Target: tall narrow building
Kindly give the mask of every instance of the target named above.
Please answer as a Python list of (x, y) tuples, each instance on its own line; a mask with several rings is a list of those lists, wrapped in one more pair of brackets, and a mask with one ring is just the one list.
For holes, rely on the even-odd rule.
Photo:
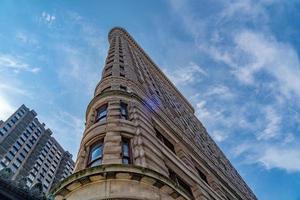
[(71, 174), (75, 164), (72, 159), (72, 155), (63, 149), (57, 141), (52, 137), (52, 133), (50, 129), (46, 129), (44, 123), (40, 123), (37, 117), (37, 113), (33, 110), (28, 109), (25, 105), (23, 105), (4, 122), (0, 126), (0, 169), (7, 167), (11, 169), (14, 175), (13, 175), (12, 179), (17, 181), (27, 177), (27, 186), (32, 187), (35, 183), (40, 182), (43, 184), (43, 191), (47, 194), (53, 185)]
[(253, 200), (257, 198), (206, 131), (202, 124), (194, 115), (194, 110), (192, 106), (130, 35), (124, 28), (113, 28), (109, 33), (108, 37), (110, 45), (101, 80), (96, 87), (94, 97), (88, 105), (86, 113), (86, 124), (75, 167), (75, 173), (60, 183), (53, 191), (56, 200), (95, 199), (147, 199), (155, 200), (162, 199), (169, 200), (173, 199), (182, 200)]

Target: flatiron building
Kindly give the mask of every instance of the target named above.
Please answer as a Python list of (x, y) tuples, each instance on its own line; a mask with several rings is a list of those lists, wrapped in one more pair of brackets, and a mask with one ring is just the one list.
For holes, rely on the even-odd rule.
[(83, 135), (75, 167), (75, 173), (56, 186), (52, 192), (56, 200), (103, 199), (138, 199), (157, 200), (161, 199), (170, 200), (176, 199), (181, 200), (256, 200), (256, 197), (220, 149), (212, 139), (194, 113), (194, 109), (184, 96), (180, 93), (172, 83), (126, 30), (117, 27), (112, 29), (108, 34), (108, 38), (110, 46), (100, 82), (96, 86), (93, 98), (87, 107), (86, 114), (86, 126)]

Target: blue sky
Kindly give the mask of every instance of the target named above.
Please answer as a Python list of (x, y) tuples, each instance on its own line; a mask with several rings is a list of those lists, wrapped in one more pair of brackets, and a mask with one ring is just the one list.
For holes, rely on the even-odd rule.
[(46, 1), (23, 1), (1, 0), (0, 8), (0, 119), (4, 119), (23, 103), (29, 107), (37, 111), (39, 119), (47, 124), (61, 144), (76, 157), (84, 125), (85, 110), (92, 97), (94, 88), (100, 79), (104, 61), (108, 46), (107, 33), (114, 26), (124, 26), (195, 107), (196, 114), (219, 145), (253, 190), (260, 200), (300, 200), (300, 82), (300, 65), (299, 61), (300, 43), (300, 1), (288, 0), (216, 0), (206, 1), (202, 0), (192, 1), (179, 0), (149, 1), (144, 0), (114, 1), (62, 1), (58, 0)]

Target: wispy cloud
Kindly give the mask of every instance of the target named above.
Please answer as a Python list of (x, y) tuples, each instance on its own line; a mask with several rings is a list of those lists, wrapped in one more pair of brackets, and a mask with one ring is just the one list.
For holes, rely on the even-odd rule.
[[(207, 55), (211, 62), (217, 66), (211, 71), (209, 67), (205, 72), (217, 80), (212, 83), (207, 81), (205, 88), (199, 87), (198, 95), (194, 95), (192, 100), (196, 108), (196, 115), (202, 120), (212, 136), (217, 142), (221, 142), (237, 156), (253, 163), (260, 163), (268, 169), (273, 168), (281, 168), (288, 171), (299, 170), (297, 162), (287, 161), (292, 158), (289, 154), (297, 157), (300, 150), (295, 144), (295, 133), (299, 124), (296, 119), (291, 123), (288, 116), (298, 112), (299, 108), (298, 103), (300, 96), (300, 70), (299, 57), (295, 48), (290, 44), (277, 38), (269, 27), (270, 17), (266, 7), (275, 5), (279, 2), (275, 0), (257, 1), (245, 0), (219, 1), (217, 6), (212, 9), (207, 7), (210, 12), (204, 16), (198, 14), (195, 8), (198, 1), (184, 1), (170, 0), (171, 9), (181, 21), (186, 33), (194, 37), (194, 44), (198, 49), (199, 55)], [(228, 142), (230, 138), (234, 138), (236, 142), (243, 145), (235, 145)], [(279, 148), (289, 144), (288, 151), (283, 151)], [(293, 112), (288, 110), (289, 107), (293, 107)], [(283, 156), (281, 161), (279, 156), (281, 152)], [(288, 164), (279, 164), (284, 161)], [(182, 79), (188, 84), (188, 80)], [(276, 157), (271, 155), (277, 153)]]
[(68, 149), (75, 157), (77, 155), (77, 151), (79, 147), (80, 140), (82, 136), (84, 128), (84, 124), (83, 122), (84, 120), (68, 112), (59, 110), (56, 110), (52, 112), (47, 114), (47, 116), (40, 116), (41, 119), (47, 123), (48, 128), (49, 128), (53, 131), (54, 135), (55, 138), (60, 142), (64, 144), (64, 148)]
[(278, 136), (280, 131), (281, 123), (281, 117), (272, 107), (268, 106), (269, 107), (264, 108), (265, 118), (266, 120), (265, 124), (266, 124), (264, 129), (263, 130), (263, 131), (258, 133), (257, 138), (259, 140), (263, 139), (264, 140), (268, 140)]
[(195, 63), (194, 62), (190, 62), (187, 66), (181, 66), (175, 69), (171, 72), (164, 70), (164, 71), (171, 80), (176, 85), (182, 84), (186, 84), (197, 81), (200, 81), (202, 76), (208, 76), (207, 72), (201, 67)]
[(34, 73), (38, 73), (40, 70), (41, 69), (37, 67), (33, 67), (25, 62), (20, 58), (15, 56), (4, 54), (0, 54), (0, 70), (7, 69), (12, 70), (16, 73), (18, 73), (22, 71), (25, 71)]

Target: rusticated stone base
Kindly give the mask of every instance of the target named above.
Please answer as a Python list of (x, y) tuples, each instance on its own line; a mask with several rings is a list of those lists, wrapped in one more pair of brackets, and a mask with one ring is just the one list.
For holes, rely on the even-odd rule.
[(125, 165), (115, 165), (104, 165), (97, 167), (89, 168), (78, 172), (72, 175), (59, 184), (53, 191), (53, 195), (55, 196), (55, 200), (89, 200), (120, 199), (162, 200), (188, 200), (193, 199), (179, 187), (175, 185), (170, 179), (152, 170), (140, 167)]

